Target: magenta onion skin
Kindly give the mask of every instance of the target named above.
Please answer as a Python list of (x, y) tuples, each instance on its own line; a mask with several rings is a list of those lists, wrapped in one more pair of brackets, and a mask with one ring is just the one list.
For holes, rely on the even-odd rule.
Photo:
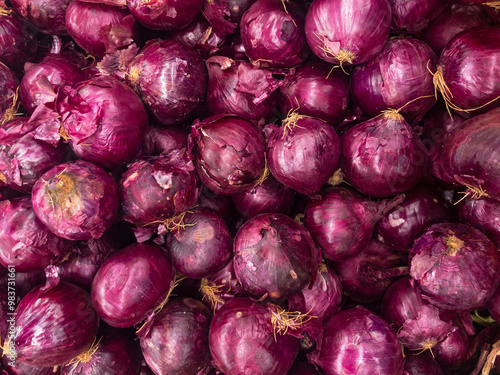
[(400, 375), (403, 371), (403, 356), (399, 342), (389, 324), (377, 315), (364, 308), (358, 307), (341, 311), (333, 316), (325, 323), (323, 337), (318, 349), (308, 356), (309, 361), (321, 367), (326, 375), (335, 375), (341, 373), (347, 375), (365, 374), (382, 375)]
[(135, 92), (125, 84), (111, 77), (102, 77), (81, 82), (68, 92), (62, 101), (58, 105), (62, 126), (61, 132), (66, 133), (73, 151), (82, 159), (96, 163), (109, 168), (113, 168), (131, 161), (139, 152), (146, 134), (148, 123), (148, 116), (143, 104)]
[(139, 22), (150, 29), (159, 30), (176, 30), (184, 28), (190, 24), (200, 12), (203, 4), (203, 0), (156, 0), (152, 1), (136, 0), (127, 0), (127, 6), (129, 10)]
[(312, 3), (306, 16), (305, 29), (308, 44), (316, 56), (332, 64), (359, 64), (369, 60), (382, 50), (389, 37), (391, 21), (391, 10), (387, 0), (340, 0), (319, 0)]
[(227, 113), (238, 115), (244, 118), (257, 121), (262, 120), (268, 121), (273, 117), (278, 101), (278, 89), (282, 81), (274, 77), (272, 71), (267, 69), (254, 67), (251, 63), (243, 61), (236, 61), (224, 56), (212, 56), (206, 62), (208, 72), (207, 103), (212, 114)]
[(310, 52), (304, 32), (304, 26), (305, 14), (299, 6), (293, 3), (287, 3), (286, 8), (280, 0), (256, 0), (243, 15), (239, 24), (242, 43), (246, 54), (250, 60), (262, 66), (268, 66), (274, 68), (290, 68), (300, 64), (306, 60)]
[(16, 104), (15, 101), (16, 95), (16, 91), (19, 84), (19, 80), (18, 79), (12, 70), (8, 68), (5, 64), (0, 62), (0, 89), (3, 94), (0, 100), (0, 117), (3, 123), (10, 120), (14, 117)]
[(484, 112), (493, 106), (486, 104), (494, 100), (497, 106), (500, 93), (500, 84), (498, 78), (500, 74), (500, 68), (497, 63), (500, 58), (500, 27), (480, 27), (464, 31), (456, 35), (443, 50), (438, 62), (437, 72), (441, 75), (444, 83), (449, 91), (448, 101), (454, 109), (465, 110), (471, 110), (473, 114)]
[(36, 29), (42, 33), (52, 35), (67, 35), (68, 31), (66, 27), (65, 18), (67, 8), (70, 0), (61, 0), (48, 2), (41, 0), (11, 0), (13, 10), (33, 25)]
[(233, 298), (224, 304), (213, 317), (210, 327), (209, 338), (209, 345), (213, 360), (218, 369), (225, 375), (237, 375), (245, 373), (253, 373), (265, 375), (286, 375), (291, 367), (298, 352), (298, 339), (289, 335), (274, 334), (271, 319), (272, 314), (270, 309), (246, 298)]
[(273, 300), (278, 300), (298, 292), (308, 284), (314, 278), (321, 259), (320, 251), (316, 247), (308, 231), (302, 226), (286, 215), (275, 213), (264, 213), (251, 218), (241, 226), (234, 239), (234, 255), (233, 262), (236, 275), (245, 290), (259, 298), (267, 296)]
[[(61, 55), (48, 54), (40, 63), (36, 64), (27, 63), (25, 66), (25, 73), (21, 81), (19, 92), (21, 103), (26, 111), (31, 114), (39, 104), (44, 104), (55, 100), (56, 92), (56, 87), (61, 84), (73, 86), (84, 79), (84, 75), (81, 69), (72, 63), (65, 57)], [(46, 92), (52, 88), (53, 92)]]
[(187, 148), (188, 132), (180, 127), (174, 126), (165, 127), (156, 125), (149, 125), (147, 131), (146, 136), (142, 146), (141, 154), (148, 156), (159, 156), (163, 154), (169, 154), (172, 150)]
[(196, 208), (185, 215), (183, 219), (183, 225), (169, 233), (166, 240), (171, 263), (178, 272), (190, 278), (199, 279), (205, 278), (215, 274), (225, 266), (232, 256), (232, 237), (224, 220), (217, 212), (207, 208)]
[(61, 260), (68, 254), (70, 243), (52, 233), (36, 216), (32, 206), (30, 197), (24, 197), (12, 200), (0, 200), (0, 263), (5, 267), (14, 266), (17, 272), (21, 272), (41, 270), (48, 265), (53, 262)]
[(183, 150), (176, 150), (167, 155), (138, 160), (132, 163), (123, 174), (120, 182), (121, 196), (121, 218), (137, 226), (156, 225), (185, 211), (195, 204), (198, 198), (201, 184), (189, 155)]
[(351, 89), (352, 97), (368, 115), (373, 116), (379, 115), (381, 111), (389, 109), (397, 109), (401, 108), (400, 112), (408, 122), (418, 122), (435, 103), (433, 77), (428, 69), (435, 70), (437, 57), (430, 47), (420, 40), (406, 37), (390, 39), (380, 53), (364, 64), (356, 66), (351, 78)]
[(427, 167), (427, 155), (424, 145), (402, 116), (392, 113), (388, 113), (361, 123), (348, 130), (342, 137), (342, 152), (341, 167), (344, 173), (346, 181), (363, 194), (373, 197), (387, 197), (410, 190), (420, 181)]
[(465, 121), (450, 134), (444, 143), (442, 154), (444, 168), (448, 174), (454, 176), (456, 181), (472, 190), (478, 196), (485, 195), (491, 198), (500, 198), (500, 164), (496, 162), (499, 156), (500, 139), (497, 135), (500, 131), (500, 108), (495, 108), (482, 115), (475, 116)]
[(293, 73), (286, 75), (282, 85), (279, 89), (279, 108), (283, 114), (288, 114), (295, 110), (299, 114), (318, 118), (334, 125), (340, 122), (347, 109), (349, 102), (349, 84), (345, 74), (337, 70), (332, 70), (331, 65), (321, 60), (317, 59), (313, 61), (306, 62), (297, 68)]
[(195, 165), (199, 176), (204, 185), (217, 194), (233, 194), (243, 191), (257, 182), (264, 173), (265, 163), (265, 140), (263, 135), (253, 123), (239, 116), (227, 115), (216, 115), (194, 123), (191, 132), (191, 136), (194, 146), (193, 152)]
[(206, 89), (207, 73), (203, 61), (194, 49), (176, 41), (155, 39), (147, 42), (145, 46), (129, 65), (128, 70), (128, 81), (130, 85), (140, 96), (149, 110), (157, 121), (164, 125), (179, 124), (192, 117), (204, 98)]
[(265, 129), (267, 137), (267, 159), (270, 172), (279, 182), (302, 194), (309, 195), (317, 194), (322, 187), (338, 168), (341, 154), (340, 145), (340, 139), (332, 126), (321, 120), (305, 116), (293, 114), (283, 121), (281, 128), (274, 125), (267, 125)]
[(146, 361), (155, 374), (171, 374), (188, 375), (201, 373), (207, 369), (211, 360), (210, 351), (208, 344), (209, 330), (212, 315), (206, 305), (194, 298), (176, 298), (169, 301), (156, 317), (150, 330), (146, 336), (139, 341)]
[(10, 361), (6, 355), (2, 359), (2, 366), (0, 366), (0, 369), (4, 369), (3, 370), (2, 374), (9, 375), (56, 375), (60, 373), (58, 372), (54, 373), (54, 367), (46, 367), (34, 366), (21, 362), (15, 362), (13, 366), (9, 365)]
[(493, 199), (484, 197), (479, 199), (469, 198), (465, 199), (458, 204), (458, 215), (460, 222), (470, 225), (482, 231), (500, 249), (500, 201)]
[[(439, 307), (457, 310), (465, 309), (469, 310), (482, 307), (493, 294), (500, 280), (498, 276), (500, 269), (500, 256), (494, 244), (480, 231), (468, 225), (459, 223), (439, 223), (433, 225), (420, 237), (416, 241), (410, 252), (410, 275), (416, 283), (420, 292), (433, 304)], [(454, 273), (450, 280), (450, 272)]]
[(49, 288), (41, 286), (35, 288), (22, 299), (16, 310), (16, 334), (14, 339), (16, 352), (18, 361), (37, 366), (59, 366), (69, 361), (84, 352), (93, 342), (97, 333), (99, 322), (99, 318), (94, 309), (89, 294), (78, 286), (64, 282), (59, 282), (55, 287)]
[(445, 375), (445, 373), (438, 363), (436, 361), (430, 352), (416, 353), (409, 352), (405, 352), (404, 375), (417, 375), (421, 374), (432, 375)]
[(155, 309), (161, 304), (166, 297), (174, 278), (173, 269), (169, 261), (166, 251), (158, 245), (147, 243), (130, 245), (113, 254), (102, 264), (93, 281), (91, 291), (92, 301), (95, 309), (104, 322), (114, 327), (120, 328), (131, 327), (140, 323)]
[(392, 11), (392, 27), (396, 30), (404, 30), (413, 33), (418, 33), (424, 30), (430, 21), (437, 17), (449, 4), (449, 0), (429, 0), (421, 1), (415, 0), (411, 1), (405, 0), (388, 0)]
[(82, 160), (78, 160), (57, 165), (41, 176), (34, 186), (32, 192), (32, 201), (34, 210), (37, 216), (52, 232), (61, 237), (72, 240), (88, 240), (101, 237), (106, 230), (112, 225), (117, 216), (119, 204), (118, 186), (109, 173), (97, 165)]

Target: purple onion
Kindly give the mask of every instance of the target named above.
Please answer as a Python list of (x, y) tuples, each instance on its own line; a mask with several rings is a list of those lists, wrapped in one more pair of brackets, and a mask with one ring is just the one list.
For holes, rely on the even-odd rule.
[(347, 109), (349, 102), (349, 83), (344, 74), (338, 70), (333, 70), (331, 65), (318, 59), (305, 63), (296, 69), (294, 73), (286, 75), (282, 85), (279, 90), (279, 106), (282, 113), (288, 114), (294, 111), (300, 114), (318, 118), (335, 125), (340, 122)]
[(307, 195), (317, 194), (321, 188), (329, 179), (339, 167), (340, 153), (340, 139), (332, 126), (321, 120), (292, 113), (282, 124), (279, 128), (274, 125), (267, 125), (265, 129), (267, 137), (267, 157), (270, 171), (278, 181), (300, 193)]
[(140, 96), (149, 110), (160, 123), (165, 125), (178, 124), (192, 117), (204, 98), (205, 94), (207, 74), (203, 61), (194, 49), (176, 41), (156, 39), (148, 41), (141, 51), (128, 66), (128, 80), (130, 85)]
[(88, 162), (79, 160), (60, 164), (43, 174), (33, 187), (32, 196), (33, 208), (39, 220), (58, 236), (72, 240), (88, 240), (98, 238), (111, 226), (116, 219), (119, 205), (118, 186), (111, 176), (103, 168)]
[(356, 125), (345, 133), (342, 138), (342, 155), (341, 166), (348, 183), (362, 193), (374, 197), (386, 197), (410, 190), (420, 181), (426, 169), (427, 163), (427, 157), (424, 145), (412, 129), (399, 113), (392, 111), (380, 116)]
[(449, 4), (449, 0), (388, 0), (392, 11), (392, 28), (396, 30), (404, 30), (413, 33), (418, 33), (424, 30), (430, 21), (437, 17)]
[[(8, 68), (5, 64), (0, 62), (0, 89), (2, 93), (0, 100), (0, 119), (2, 124), (3, 124), (13, 119), (16, 114), (17, 109), (18, 105), (17, 100), (17, 95), (16, 91), (19, 84), (19, 81), (13, 71)], [(0, 16), (0, 21), (3, 17), (5, 16)]]
[(265, 174), (265, 140), (263, 135), (253, 123), (241, 117), (230, 115), (215, 115), (200, 121), (196, 121), (192, 128), (191, 138), (194, 143), (194, 159), (197, 171), (202, 182), (212, 191), (219, 194), (234, 194), (245, 190), (260, 179)]
[(148, 128), (145, 139), (143, 144), (141, 154), (148, 156), (159, 156), (165, 154), (169, 154), (172, 150), (187, 148), (188, 133), (180, 127), (174, 126), (166, 127), (151, 125)]
[(391, 10), (387, 0), (315, 0), (309, 9), (306, 17), (305, 30), (308, 44), (315, 55), (331, 64), (359, 64), (369, 60), (382, 50), (389, 37), (391, 21)]
[(210, 322), (212, 317), (208, 308), (201, 302), (192, 298), (175, 298), (168, 302), (162, 310), (156, 317), (150, 330), (146, 336), (141, 338), (140, 343), (145, 360), (155, 374), (176, 374), (180, 375), (201, 374), (208, 369), (211, 359), (210, 350), (208, 341)]
[(13, 10), (33, 25), (36, 29), (42, 33), (52, 35), (67, 35), (68, 31), (66, 27), (65, 19), (66, 11), (70, 0), (45, 1), (41, 0), (11, 0)]
[(289, 2), (285, 3), (280, 0), (256, 0), (244, 14), (240, 22), (240, 33), (245, 52), (250, 60), (262, 66), (277, 68), (290, 68), (300, 64), (306, 60), (310, 51), (304, 32), (304, 25), (305, 13), (298, 4)]
[(256, 0), (216, 0), (203, 3), (202, 13), (208, 21), (215, 32), (223, 37), (232, 33), (239, 23), (243, 15)]
[(239, 230), (234, 240), (234, 269), (238, 279), (246, 291), (259, 298), (267, 296), (273, 300), (279, 300), (298, 292), (316, 278), (317, 268), (321, 260), (321, 253), (316, 247), (308, 231), (302, 226), (289, 217), (278, 213), (264, 213), (249, 219)]
[(58, 372), (54, 373), (54, 367), (43, 367), (30, 365), (22, 362), (11, 362), (5, 355), (2, 359), (3, 368), (1, 366), (0, 369), (5, 369), (0, 373), (7, 375), (56, 375), (60, 373)]
[(480, 230), (489, 237), (498, 248), (500, 248), (500, 201), (495, 199), (487, 198), (473, 199), (475, 198), (466, 198), (458, 204), (458, 215), (461, 222), (472, 226)]
[[(433, 224), (422, 236), (418, 238), (410, 252), (410, 274), (418, 286), (420, 292), (433, 304), (439, 307), (457, 310), (465, 309), (469, 310), (482, 307), (493, 294), (500, 280), (497, 275), (500, 271), (500, 256), (495, 246), (482, 232), (468, 225), (456, 223)], [(454, 275), (450, 279), (450, 274)]]
[(139, 0), (127, 0), (126, 2), (129, 10), (139, 22), (150, 29), (159, 30), (176, 30), (184, 28), (190, 24), (200, 12), (204, 1), (202, 0), (172, 0), (168, 1), (162, 0), (156, 0), (147, 2)]
[(423, 374), (430, 375), (445, 375), (445, 372), (443, 370), (433, 357), (430, 352), (418, 353), (407, 352), (405, 355), (405, 360), (403, 374), (406, 375), (419, 375)]
[(134, 326), (146, 319), (165, 299), (173, 283), (174, 273), (166, 252), (163, 248), (157, 245), (145, 243), (141, 244), (133, 244), (113, 254), (102, 264), (93, 281), (91, 291), (93, 305), (102, 320), (111, 326), (121, 328)]
[(52, 233), (36, 216), (32, 206), (30, 197), (24, 197), (9, 201), (5, 200), (0, 201), (0, 262), (4, 267), (14, 266), (18, 272), (40, 270), (53, 262), (60, 261), (68, 254), (70, 243)]

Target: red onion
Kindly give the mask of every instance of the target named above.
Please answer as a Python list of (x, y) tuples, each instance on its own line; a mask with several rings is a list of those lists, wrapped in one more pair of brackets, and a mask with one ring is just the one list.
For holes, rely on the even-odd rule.
[(368, 61), (381, 51), (388, 40), (391, 22), (391, 10), (387, 0), (315, 0), (309, 9), (306, 17), (305, 30), (308, 44), (316, 56), (332, 64), (358, 64)]
[(9, 201), (5, 200), (0, 201), (0, 262), (4, 267), (14, 266), (17, 272), (40, 270), (55, 261), (60, 261), (68, 254), (69, 248), (69, 242), (53, 234), (36, 216), (29, 197), (24, 197)]
[(225, 36), (233, 33), (234, 30), (244, 14), (256, 0), (215, 0), (210, 2), (204, 1), (202, 12), (214, 30), (218, 35)]
[(218, 369), (225, 375), (236, 375), (250, 373), (282, 375), (286, 375), (291, 367), (298, 352), (298, 339), (289, 335), (275, 334), (271, 319), (273, 315), (270, 309), (246, 298), (233, 298), (222, 306), (213, 317), (210, 327), (209, 338), (209, 345), (213, 360)]
[(63, 98), (58, 104), (58, 110), (61, 115), (62, 127), (60, 131), (64, 138), (68, 139), (73, 151), (81, 158), (108, 167), (115, 167), (131, 161), (139, 152), (146, 134), (148, 122), (146, 110), (139, 97), (125, 84), (113, 78), (103, 77), (81, 82), (72, 89), (67, 90)]
[(0, 365), (0, 369), (4, 369), (3, 370), (2, 374), (7, 375), (56, 375), (60, 373), (58, 371), (54, 373), (54, 367), (46, 367), (34, 366), (21, 362), (15, 362), (12, 367), (9, 363), (12, 363), (5, 355), (2, 359), (3, 368)]
[(240, 30), (242, 42), (246, 53), (250, 60), (262, 66), (267, 66), (275, 68), (289, 68), (300, 64), (306, 60), (310, 51), (304, 32), (304, 24), (305, 14), (299, 5), (289, 2), (284, 2), (280, 0), (257, 0), (244, 14), (240, 22)]
[(127, 0), (127, 6), (129, 10), (139, 22), (150, 29), (161, 30), (175, 30), (184, 28), (192, 22), (201, 10), (203, 4), (203, 0), (156, 0), (152, 1), (132, 0)]
[(351, 185), (362, 193), (374, 197), (388, 197), (411, 189), (420, 181), (426, 169), (427, 157), (424, 145), (401, 115), (395, 111), (389, 111), (380, 116), (356, 125), (345, 133), (342, 138), (342, 155), (341, 166), (347, 180)]
[(480, 230), (489, 237), (498, 248), (500, 248), (500, 203), (497, 199), (485, 198), (476, 199), (470, 198), (466, 198), (458, 204), (458, 212), (459, 220), (464, 223), (472, 226)]
[(449, 4), (449, 0), (388, 0), (392, 10), (392, 28), (398, 30), (405, 30), (411, 33), (418, 33), (424, 30), (430, 21), (437, 17)]
[(321, 120), (293, 113), (284, 120), (281, 127), (270, 125), (266, 126), (265, 130), (267, 137), (267, 157), (270, 171), (278, 181), (300, 193), (307, 195), (317, 194), (321, 188), (329, 179), (339, 167), (340, 153), (340, 140), (333, 127)]
[(279, 90), (280, 95), (279, 102), (281, 113), (288, 114), (294, 111), (300, 114), (318, 118), (333, 124), (339, 123), (347, 109), (349, 102), (349, 84), (344, 74), (338, 70), (332, 70), (331, 65), (318, 59), (305, 63), (296, 69), (295, 72), (286, 76)]
[(144, 243), (130, 245), (113, 254), (102, 264), (93, 281), (91, 291), (93, 305), (100, 317), (109, 325), (120, 328), (134, 326), (146, 319), (165, 299), (173, 282), (174, 274), (166, 252), (163, 248), (157, 245)]
[(178, 272), (190, 278), (200, 279), (211, 276), (221, 270), (227, 263), (232, 255), (232, 239), (227, 226), (222, 217), (216, 212), (207, 208), (198, 208), (189, 212), (183, 217), (181, 226), (168, 234), (166, 241), (171, 263)]
[(174, 126), (167, 127), (150, 125), (147, 130), (146, 136), (142, 148), (142, 154), (148, 156), (159, 156), (163, 154), (168, 154), (172, 151), (178, 149), (187, 148), (187, 144), (188, 132), (184, 130), (180, 127)]
[(217, 115), (193, 123), (191, 137), (195, 145), (194, 152), (194, 161), (201, 180), (209, 189), (218, 194), (233, 194), (243, 191), (255, 183), (265, 175), (265, 140), (263, 135), (253, 123), (241, 117), (230, 115)]
[(302, 226), (289, 217), (279, 213), (264, 213), (249, 219), (239, 230), (234, 240), (234, 269), (238, 279), (246, 291), (261, 299), (267, 296), (273, 300), (278, 300), (298, 292), (316, 277), (317, 269), (321, 260), (321, 255), (314, 243), (308, 231)]
[(213, 56), (206, 61), (208, 72), (207, 103), (212, 114), (227, 113), (234, 114), (252, 120), (264, 120), (269, 121), (272, 117), (277, 106), (278, 98), (278, 87), (282, 84), (280, 80), (274, 76), (273, 72), (267, 69), (257, 68), (248, 62), (242, 61), (235, 61), (224, 56)]
[[(478, 308), (484, 305), (494, 292), (500, 280), (497, 275), (500, 271), (500, 256), (495, 246), (482, 232), (465, 224), (451, 223), (433, 224), (422, 236), (418, 238), (410, 252), (410, 275), (415, 281), (421, 293), (433, 304), (439, 307), (458, 310), (464, 309), (468, 310)], [(450, 273), (454, 275), (450, 279)]]
[(445, 373), (433, 357), (430, 352), (419, 353), (415, 353), (407, 352), (405, 355), (405, 360), (403, 374), (406, 375), (418, 375), (422, 374), (431, 375), (445, 375)]
[(408, 122), (419, 122), (427, 111), (435, 104), (433, 78), (428, 69), (435, 70), (437, 57), (430, 47), (420, 40), (409, 38), (400, 37), (391, 39), (377, 56), (364, 64), (356, 67), (351, 77), (351, 89), (352, 97), (368, 115), (375, 116), (388, 109), (400, 109), (399, 113), (403, 115)]
[(325, 323), (323, 337), (318, 348), (308, 356), (309, 361), (321, 367), (326, 375), (335, 375), (341, 373), (347, 375), (363, 374), (380, 375), (400, 375), (403, 371), (403, 355), (398, 341), (395, 334), (387, 322), (372, 312), (364, 308), (359, 307), (341, 311), (333, 316)]
[(58, 236), (72, 240), (88, 240), (101, 237), (104, 232), (111, 226), (116, 218), (119, 204), (118, 188), (116, 183), (110, 175), (101, 167), (85, 161), (74, 161), (60, 164), (43, 174), (33, 187), (32, 196), (33, 208), (39, 220)]
[(176, 374), (181, 375), (200, 374), (207, 370), (211, 359), (208, 342), (210, 322), (212, 317), (208, 308), (201, 302), (192, 298), (175, 298), (168, 302), (162, 310), (155, 318), (153, 325), (147, 335), (141, 338), (140, 343), (145, 360), (155, 374)]
[(66, 10), (70, 1), (70, 0), (45, 1), (43, 0), (11, 0), (13, 10), (33, 25), (39, 31), (45, 34), (54, 35), (64, 35), (68, 34), (65, 21)]
[(92, 306), (90, 295), (81, 288), (67, 282), (60, 282), (55, 286), (49, 285), (37, 287), (25, 296), (17, 307), (15, 320), (16, 328), (15, 336), (11, 344), (15, 350), (18, 361), (37, 366), (58, 366), (64, 364), (79, 355), (87, 349), (95, 339), (99, 323), (99, 318)]
[(206, 85), (206, 69), (201, 58), (194, 49), (176, 41), (164, 40), (150, 40), (129, 65), (128, 70), (128, 79), (130, 84), (139, 95), (155, 118), (163, 125), (179, 124), (193, 116), (204, 98)]
[[(17, 109), (18, 105), (17, 100), (17, 95), (16, 91), (19, 84), (19, 82), (13, 71), (10, 70), (5, 64), (0, 62), (0, 89), (2, 93), (0, 100), (0, 115), (1, 125), (13, 119), (16, 114)], [(2, 16), (0, 16), (1, 21)]]

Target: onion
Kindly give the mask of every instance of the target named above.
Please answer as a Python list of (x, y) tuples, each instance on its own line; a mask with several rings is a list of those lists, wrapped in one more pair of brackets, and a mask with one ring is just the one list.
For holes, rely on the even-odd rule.
[(142, 148), (142, 154), (148, 156), (159, 156), (163, 154), (167, 154), (176, 149), (180, 149), (184, 148), (187, 149), (187, 144), (188, 132), (179, 127), (173, 126), (170, 127), (154, 126), (149, 125), (147, 131), (146, 136)]
[(127, 6), (129, 10), (140, 23), (149, 28), (157, 30), (175, 30), (184, 28), (192, 22), (201, 10), (203, 4), (203, 0), (157, 0), (153, 1), (131, 0), (127, 0)]
[(272, 313), (270, 309), (260, 305), (246, 298), (233, 298), (222, 306), (213, 317), (210, 327), (209, 338), (209, 345), (213, 360), (218, 369), (225, 375), (237, 375), (247, 373), (254, 373), (270, 375), (286, 375), (291, 367), (298, 352), (298, 339), (289, 335), (275, 334), (271, 321)]
[(267, 296), (273, 300), (279, 300), (293, 294), (297, 293), (315, 278), (322, 254), (317, 249), (308, 231), (302, 226), (289, 217), (278, 213), (264, 213), (249, 219), (239, 230), (234, 240), (234, 269), (238, 279), (246, 291), (259, 298), (263, 298)]
[(350, 375), (361, 374), (384, 375), (400, 375), (403, 371), (403, 355), (398, 341), (395, 334), (387, 322), (372, 312), (364, 308), (359, 307), (344, 310), (334, 315), (325, 323), (324, 328), (323, 338), (316, 350), (308, 356), (309, 361), (321, 367), (326, 375), (332, 375), (341, 373)]
[(286, 3), (279, 0), (257, 0), (244, 14), (240, 22), (240, 30), (242, 42), (247, 56), (252, 62), (257, 63), (261, 66), (267, 66), (275, 68), (290, 68), (300, 64), (306, 60), (310, 51), (304, 32), (304, 24), (305, 14), (301, 8), (294, 3)]
[(145, 360), (155, 374), (177, 374), (181, 375), (200, 374), (207, 370), (211, 360), (208, 342), (210, 322), (212, 317), (208, 308), (201, 302), (192, 298), (175, 298), (168, 302), (162, 310), (156, 317), (148, 334), (140, 340), (141, 347)]
[(194, 151), (194, 159), (197, 171), (202, 182), (212, 191), (219, 194), (234, 194), (245, 190), (265, 175), (265, 139), (257, 127), (251, 122), (241, 117), (229, 115), (216, 115), (194, 123), (191, 133), (192, 140), (195, 144)]
[(472, 226), (482, 231), (500, 249), (500, 203), (497, 199), (485, 198), (476, 199), (470, 198), (466, 198), (458, 204), (458, 215), (461, 222)]
[(435, 70), (437, 57), (430, 47), (420, 40), (409, 38), (400, 37), (391, 39), (377, 56), (364, 64), (356, 66), (351, 78), (351, 89), (352, 97), (368, 115), (375, 116), (387, 109), (400, 109), (399, 113), (409, 122), (419, 122), (427, 111), (435, 104), (433, 78), (428, 69)]
[(70, 243), (67, 241), (53, 234), (36, 216), (29, 197), (25, 197), (12, 200), (4, 200), (0, 201), (0, 262), (4, 267), (14, 266), (18, 272), (40, 270), (55, 261), (60, 261), (68, 254)]
[(70, 1), (71, 0), (54, 0), (50, 1), (36, 0), (11, 0), (13, 10), (33, 25), (39, 31), (45, 34), (54, 35), (64, 35), (68, 34), (65, 21), (66, 10)]
[(268, 125), (265, 129), (267, 137), (267, 159), (269, 163), (269, 168), (274, 177), (284, 185), (289, 187), (300, 193), (307, 195), (317, 194), (322, 187), (334, 173), (338, 169), (340, 157), (340, 139), (333, 128), (324, 121), (294, 113), (284, 120), (280, 128), (274, 125)]
[(129, 65), (128, 70), (128, 79), (131, 86), (140, 96), (157, 121), (165, 125), (178, 124), (192, 117), (204, 98), (206, 85), (206, 69), (201, 58), (194, 49), (178, 42), (167, 40), (150, 40)]
[(332, 70), (331, 65), (317, 59), (316, 60), (305, 63), (296, 69), (294, 73), (286, 75), (282, 85), (279, 90), (279, 105), (282, 113), (288, 114), (295, 110), (299, 114), (318, 118), (335, 125), (339, 123), (347, 109), (349, 102), (349, 84), (344, 74), (337, 70)]
[(0, 366), (0, 369), (4, 369), (3, 370), (2, 374), (9, 375), (57, 375), (58, 372), (54, 373), (54, 367), (46, 367), (34, 366), (21, 362), (15, 362), (12, 367), (9, 363), (13, 363), (5, 356), (1, 358), (3, 367)]
[(362, 193), (374, 197), (387, 197), (412, 189), (421, 179), (427, 166), (427, 157), (424, 145), (401, 115), (394, 111), (389, 111), (380, 116), (356, 125), (345, 133), (342, 138), (342, 155), (341, 166), (347, 182)]
[[(2, 93), (0, 100), (0, 119), (2, 124), (13, 119), (16, 113), (18, 105), (17, 100), (17, 92), (16, 92), (19, 82), (14, 72), (9, 69), (6, 65), (0, 62), (0, 89)], [(2, 16), (0, 16), (1, 21)]]
[(183, 218), (183, 222), (180, 227), (168, 234), (166, 241), (171, 262), (177, 271), (190, 278), (200, 279), (211, 276), (221, 270), (227, 263), (232, 255), (232, 239), (227, 226), (222, 217), (216, 212), (207, 208), (197, 208), (187, 213)]
[(144, 243), (130, 245), (113, 254), (102, 264), (93, 281), (91, 291), (93, 305), (102, 320), (111, 326), (121, 328), (134, 326), (146, 319), (166, 298), (173, 282), (174, 274), (166, 252), (163, 248), (157, 245)]
[(11, 344), (15, 350), (18, 361), (37, 366), (59, 366), (69, 361), (84, 352), (92, 343), (95, 339), (99, 323), (99, 318), (92, 306), (90, 295), (81, 288), (67, 282), (60, 282), (55, 286), (49, 285), (36, 287), (22, 299), (16, 310), (16, 332)]
[[(433, 304), (439, 307), (457, 310), (478, 308), (484, 305), (494, 292), (500, 280), (497, 275), (500, 270), (500, 256), (495, 246), (482, 232), (465, 224), (453, 223), (433, 224), (422, 236), (418, 238), (410, 252), (410, 275), (415, 281), (421, 293)], [(450, 279), (450, 272), (454, 274)]]
[(123, 219), (137, 226), (144, 226), (158, 224), (184, 212), (194, 205), (199, 197), (200, 182), (190, 157), (184, 150), (175, 150), (168, 155), (139, 160), (131, 164), (122, 176), (120, 184), (121, 192), (121, 215)]
[(256, 0), (216, 0), (209, 2), (204, 2), (202, 12), (214, 30), (218, 35), (225, 36), (233, 33), (234, 30), (244, 14)]
[(392, 11), (392, 27), (396, 30), (404, 30), (413, 33), (418, 33), (424, 30), (430, 21), (437, 17), (449, 4), (449, 0), (388, 0)]
[(421, 353), (405, 353), (404, 374), (407, 375), (418, 375), (422, 374), (431, 375), (445, 375), (445, 373), (439, 365), (431, 354), (427, 352)]
[(273, 116), (278, 100), (278, 89), (282, 82), (268, 69), (258, 68), (247, 62), (243, 61), (235, 61), (223, 56), (212, 56), (206, 62), (208, 73), (207, 104), (212, 114), (227, 113), (234, 114), (248, 119), (257, 121), (262, 120), (269, 121)]
[(315, 0), (309, 9), (306, 17), (305, 30), (308, 44), (315, 55), (331, 64), (359, 64), (369, 60), (382, 50), (389, 37), (391, 21), (391, 10), (387, 0), (341, 0)]
[(238, 213), (235, 208), (231, 196), (227, 195), (223, 195), (217, 194), (213, 192), (204, 185), (202, 186), (198, 201), (198, 207), (204, 207), (209, 208), (217, 212), (221, 216), (222, 216), (232, 232), (233, 232), (235, 222), (237, 222), (239, 217)]
[(60, 132), (64, 138), (68, 139), (73, 151), (82, 159), (96, 163), (106, 167), (115, 167), (131, 161), (139, 152), (146, 134), (148, 122), (146, 110), (139, 97), (125, 84), (113, 78), (102, 77), (81, 82), (72, 89), (67, 90), (63, 98), (58, 104), (58, 110), (61, 115), (61, 128)]
[(116, 218), (119, 204), (118, 188), (116, 183), (108, 173), (100, 167), (85, 161), (74, 161), (60, 164), (43, 174), (33, 187), (32, 196), (33, 208), (39, 220), (58, 236), (72, 240), (88, 240), (101, 237), (104, 232), (111, 226)]

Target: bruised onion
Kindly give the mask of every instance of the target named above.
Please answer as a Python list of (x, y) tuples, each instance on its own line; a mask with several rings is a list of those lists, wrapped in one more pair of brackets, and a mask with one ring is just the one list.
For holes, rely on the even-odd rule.
[(54, 35), (67, 35), (68, 31), (66, 27), (65, 18), (67, 8), (70, 0), (45, 1), (41, 0), (11, 0), (13, 10), (33, 25), (39, 31), (45, 34)]
[(500, 248), (500, 201), (490, 198), (484, 197), (478, 199), (470, 198), (466, 198), (458, 204), (458, 217), (461, 222), (472, 226), (480, 230), (490, 238), (497, 247)]
[(392, 27), (396, 30), (404, 30), (413, 33), (418, 33), (424, 30), (430, 21), (438, 16), (449, 4), (449, 0), (419, 0), (415, 1), (401, 0), (388, 0), (392, 11)]
[(61, 237), (73, 240), (88, 240), (101, 237), (104, 232), (112, 225), (116, 218), (119, 204), (118, 186), (109, 173), (97, 165), (84, 161), (78, 160), (57, 165), (41, 176), (34, 186), (32, 192), (33, 207), (38, 218), (53, 232)]

